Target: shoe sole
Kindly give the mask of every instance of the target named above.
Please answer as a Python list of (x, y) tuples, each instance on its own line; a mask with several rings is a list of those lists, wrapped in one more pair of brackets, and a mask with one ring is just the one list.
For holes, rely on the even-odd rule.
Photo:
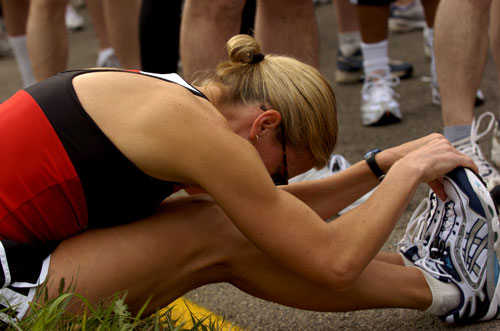
[[(489, 264), (487, 270), (487, 279), (496, 279), (498, 270), (498, 256), (500, 256), (500, 228), (498, 214), (497, 210), (490, 206), (496, 206), (493, 198), (489, 192), (483, 180), (469, 169), (463, 168), (458, 168), (448, 175), (461, 190), (470, 198), (469, 203), (470, 208), (480, 214), (484, 213), (485, 217), (488, 221), (488, 233), (494, 236), (493, 242), (489, 241), (488, 246), (489, 252), (494, 252), (495, 255), (492, 260), (493, 265)], [(487, 313), (479, 320), (483, 321), (490, 320), (498, 316), (500, 309), (500, 282), (497, 281), (493, 293)], [(466, 181), (458, 179), (460, 171), (465, 172), (468, 184), (463, 185)], [(477, 198), (477, 202), (473, 197), (471, 190)]]
[(388, 26), (390, 31), (393, 32), (401, 33), (410, 32), (416, 30), (422, 29), (426, 26), (425, 21), (411, 21), (407, 19), (393, 18), (389, 18), (389, 22)]
[(392, 112), (388, 110), (384, 112), (384, 113), (377, 121), (373, 122), (363, 122), (364, 127), (365, 126), (373, 126), (371, 127), (383, 126), (397, 123), (401, 122), (401, 118), (398, 117), (391, 113)]

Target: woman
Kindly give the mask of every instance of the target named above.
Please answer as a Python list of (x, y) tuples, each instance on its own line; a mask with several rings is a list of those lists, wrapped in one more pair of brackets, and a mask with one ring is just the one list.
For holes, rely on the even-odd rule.
[[(287, 184), (287, 179), (311, 168), (325, 166), (335, 144), (337, 132), (334, 93), (325, 79), (314, 68), (287, 57), (262, 54), (254, 38), (238, 34), (227, 43), (230, 60), (219, 65), (217, 72), (194, 88), (175, 75), (159, 76), (134, 72), (95, 70), (63, 73), (20, 92), (0, 106), (0, 148), (2, 155), (0, 222), (5, 301), (19, 300), (18, 317), (22, 318), (39, 284), (47, 279), (48, 295), (56, 296), (61, 278), (94, 303), (118, 291), (128, 290), (127, 303), (132, 310), (138, 310), (149, 296), (154, 296), (146, 312), (153, 312), (193, 288), (209, 283), (225, 281), (261, 298), (305, 309), (336, 311), (382, 307), (405, 307), (425, 310), (442, 294), (432, 292), (422, 270), (404, 267), (400, 254), (377, 254), (421, 182), (430, 182), (441, 198), (446, 197), (439, 179), (457, 166), (475, 167), (471, 160), (454, 149), (441, 135), (432, 135), (376, 154), (376, 163), (387, 175), (367, 202), (330, 223), (323, 221), (380, 183), (365, 161), (324, 180), (278, 186), (271, 181)], [(165, 199), (181, 186), (198, 186), (209, 194)]]

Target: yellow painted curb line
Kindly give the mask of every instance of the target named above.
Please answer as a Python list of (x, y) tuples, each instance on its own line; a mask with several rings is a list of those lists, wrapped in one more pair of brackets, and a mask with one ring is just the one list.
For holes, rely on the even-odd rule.
[(243, 329), (234, 325), (229, 321), (190, 301), (183, 297), (181, 297), (163, 309), (171, 309), (171, 316), (173, 320), (177, 320), (179, 324), (184, 323), (182, 328), (192, 328), (193, 326), (192, 315), (194, 315), (196, 320), (203, 320), (203, 325), (208, 326), (210, 323), (217, 326), (217, 330), (230, 331), (246, 331)]

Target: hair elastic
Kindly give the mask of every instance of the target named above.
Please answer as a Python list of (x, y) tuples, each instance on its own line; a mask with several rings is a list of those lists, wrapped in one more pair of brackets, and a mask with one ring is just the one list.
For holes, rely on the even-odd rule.
[(250, 64), (255, 64), (259, 63), (264, 59), (265, 55), (261, 53), (256, 53), (258, 54), (254, 54), (251, 61), (250, 60)]

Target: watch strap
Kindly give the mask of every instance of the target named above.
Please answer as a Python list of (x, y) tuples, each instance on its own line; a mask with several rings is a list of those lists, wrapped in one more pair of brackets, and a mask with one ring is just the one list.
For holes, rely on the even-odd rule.
[(382, 181), (385, 176), (385, 174), (376, 162), (375, 155), (382, 151), (379, 149), (375, 149), (370, 151), (366, 154), (364, 159), (375, 176), (381, 181)]

